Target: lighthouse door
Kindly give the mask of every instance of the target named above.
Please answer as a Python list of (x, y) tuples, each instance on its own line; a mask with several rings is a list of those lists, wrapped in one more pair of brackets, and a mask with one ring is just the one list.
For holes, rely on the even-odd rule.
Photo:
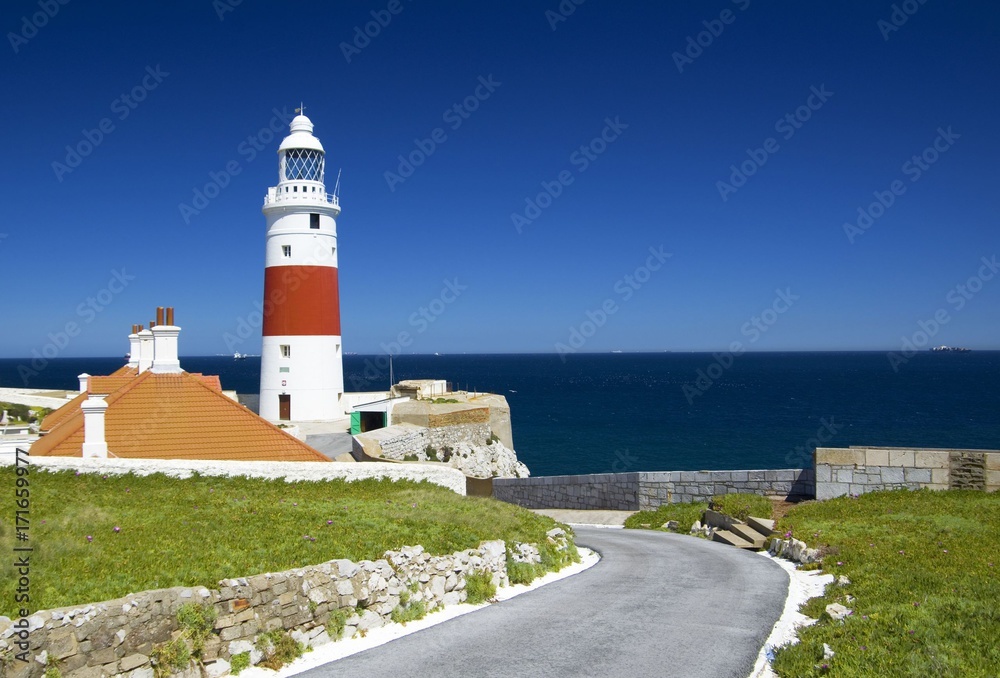
[(279, 420), (287, 421), (291, 419), (291, 398), (290, 394), (279, 394)]

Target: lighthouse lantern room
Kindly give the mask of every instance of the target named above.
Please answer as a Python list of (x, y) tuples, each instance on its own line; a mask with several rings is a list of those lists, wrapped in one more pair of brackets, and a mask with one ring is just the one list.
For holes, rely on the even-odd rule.
[(313, 134), (313, 123), (301, 112), (290, 122), (290, 133), (279, 146), (279, 183), (268, 190), (262, 210), (267, 223), (260, 393), (260, 416), (272, 421), (329, 421), (343, 417), (342, 399), (344, 388), (339, 301), (336, 219), (340, 212), (338, 195), (326, 193), (324, 178), (325, 153), (322, 144)]

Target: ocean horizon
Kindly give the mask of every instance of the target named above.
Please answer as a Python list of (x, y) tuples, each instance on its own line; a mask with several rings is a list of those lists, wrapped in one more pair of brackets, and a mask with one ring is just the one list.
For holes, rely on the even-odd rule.
[[(793, 351), (745, 353), (734, 356), (719, 352), (636, 352), (588, 353), (403, 354), (392, 356), (393, 379), (439, 378), (451, 382), (455, 388), (504, 394), (510, 404), (514, 444), (519, 457), (535, 476), (611, 472), (718, 469), (781, 468), (809, 466), (814, 446), (848, 447), (852, 445), (1000, 449), (1000, 351), (937, 353), (925, 350), (893, 363), (884, 351)], [(33, 364), (31, 359), (0, 359), (0, 387), (76, 390), (78, 373), (106, 374), (124, 364), (121, 358), (57, 358)], [(224, 389), (245, 393), (258, 393), (260, 356), (235, 361), (231, 355), (180, 357), (184, 370), (219, 375)], [(390, 384), (388, 355), (347, 354), (344, 358), (346, 391), (386, 390)]]

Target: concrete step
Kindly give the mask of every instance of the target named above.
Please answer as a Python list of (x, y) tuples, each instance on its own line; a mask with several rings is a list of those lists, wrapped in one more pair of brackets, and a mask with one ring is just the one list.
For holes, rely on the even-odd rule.
[(723, 530), (728, 530), (734, 524), (745, 524), (740, 521), (722, 513), (709, 509), (704, 512), (703, 517), (703, 524)]
[(740, 548), (749, 549), (753, 549), (754, 545), (750, 542), (738, 536), (732, 532), (725, 530), (718, 530), (713, 533), (713, 541), (719, 542)]
[(748, 525), (734, 524), (730, 527), (729, 531), (748, 542), (756, 549), (764, 549), (765, 537)]
[(757, 532), (765, 537), (770, 537), (774, 530), (775, 521), (773, 520), (754, 517), (750, 516), (747, 520), (747, 524)]

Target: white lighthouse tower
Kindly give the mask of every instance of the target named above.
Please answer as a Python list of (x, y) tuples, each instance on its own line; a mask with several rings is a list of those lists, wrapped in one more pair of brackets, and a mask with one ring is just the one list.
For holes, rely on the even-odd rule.
[(324, 148), (313, 134), (313, 123), (301, 112), (290, 122), (290, 133), (279, 146), (279, 183), (268, 189), (263, 209), (267, 224), (260, 396), (260, 415), (267, 420), (328, 421), (343, 417), (342, 399), (344, 388), (339, 300), (336, 218), (340, 212), (338, 195), (326, 193), (324, 181)]

